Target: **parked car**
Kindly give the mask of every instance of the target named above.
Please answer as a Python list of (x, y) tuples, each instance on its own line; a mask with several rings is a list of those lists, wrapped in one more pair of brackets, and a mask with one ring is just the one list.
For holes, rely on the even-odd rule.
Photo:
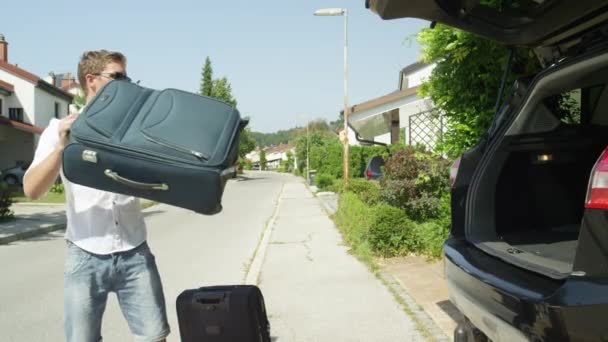
[(10, 185), (15, 186), (22, 186), (23, 182), (23, 178), (26, 171), (29, 165), (25, 164), (6, 169), (0, 172), (0, 176), (3, 181)]
[(367, 180), (374, 180), (378, 179), (383, 176), (383, 173), (381, 167), (385, 165), (385, 163), (384, 159), (380, 156), (373, 156), (368, 163), (364, 172), (364, 175)]
[[(530, 81), (517, 81), (512, 93), (498, 112), (485, 137), (459, 158), (452, 168), (452, 225), (450, 235), (444, 245), (445, 271), (450, 299), (469, 320), (455, 330), (454, 341), (604, 341), (608, 339), (608, 157), (608, 1), (527, 0), (504, 2), (499, 10), (490, 1), (390, 0), (368, 0), (366, 5), (385, 19), (412, 17), (443, 23), (513, 46), (537, 47), (534, 51), (546, 67)], [(555, 97), (568, 98), (577, 106), (570, 117), (562, 117), (556, 105)]]

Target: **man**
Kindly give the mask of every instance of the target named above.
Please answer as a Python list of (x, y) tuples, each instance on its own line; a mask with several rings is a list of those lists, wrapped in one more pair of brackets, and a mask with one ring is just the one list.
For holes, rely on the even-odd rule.
[[(47, 192), (59, 174), (64, 184), (67, 203), (67, 227), (66, 234), (67, 250), (64, 273), (64, 325), (67, 342), (96, 342), (101, 340), (101, 324), (108, 294), (115, 291), (121, 308), (131, 331), (137, 341), (163, 342), (170, 331), (167, 320), (165, 302), (160, 278), (154, 258), (146, 242), (146, 228), (137, 198), (97, 190), (68, 182), (61, 170), (62, 152), (69, 140), (69, 129), (79, 114), (72, 114), (61, 120), (53, 119), (42, 134), (31, 166), (24, 176), (24, 193), (34, 200)], [(78, 76), (88, 104), (104, 85), (113, 79), (126, 79), (126, 58), (121, 53), (101, 50), (84, 53), (78, 65)]]

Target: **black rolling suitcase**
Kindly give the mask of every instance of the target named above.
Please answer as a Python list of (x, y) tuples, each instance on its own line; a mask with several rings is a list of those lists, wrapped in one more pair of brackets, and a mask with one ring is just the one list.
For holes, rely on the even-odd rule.
[(63, 152), (63, 171), (68, 180), (74, 183), (106, 191), (150, 199), (207, 214), (214, 214), (221, 211), (221, 200), (226, 181), (233, 176), (237, 158), (239, 135), (246, 123), (234, 107), (217, 100), (174, 89), (158, 90), (148, 89), (126, 81), (114, 80), (105, 85), (80, 115), (71, 128), (70, 143)]
[(177, 311), (181, 340), (183, 342), (270, 342), (270, 328), (266, 313), (264, 301), (262, 294), (258, 287), (251, 285), (235, 285), (231, 286), (213, 286), (183, 291), (177, 298)]

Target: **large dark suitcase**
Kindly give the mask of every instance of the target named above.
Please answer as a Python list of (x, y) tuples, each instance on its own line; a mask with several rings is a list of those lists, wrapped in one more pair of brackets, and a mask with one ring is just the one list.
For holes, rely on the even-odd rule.
[(221, 200), (226, 182), (236, 172), (235, 165), (237, 159), (239, 134), (246, 124), (234, 107), (217, 100), (174, 89), (158, 90), (148, 89), (127, 81), (114, 80), (105, 85), (72, 125), (70, 143), (65, 149), (63, 155), (63, 171), (68, 180), (74, 183), (106, 191), (140, 197), (189, 209), (205, 214), (215, 214), (222, 210)]
[(270, 342), (270, 328), (262, 294), (258, 287), (251, 285), (235, 285), (231, 286), (215, 286), (183, 291), (177, 298), (177, 311), (181, 340), (183, 342)]

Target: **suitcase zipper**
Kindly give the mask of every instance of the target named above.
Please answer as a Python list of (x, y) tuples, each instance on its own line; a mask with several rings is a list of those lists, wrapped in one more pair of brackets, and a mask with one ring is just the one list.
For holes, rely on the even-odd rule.
[[(159, 158), (155, 155), (143, 150), (110, 144), (103, 142), (96, 141), (92, 139), (83, 138), (77, 135), (73, 135), (76, 140), (80, 140), (86, 142), (96, 145), (100, 148), (105, 149), (108, 147), (116, 148), (117, 152), (124, 151), (128, 151), (133, 153), (145, 155), (146, 157), (161, 163), (166, 163), (166, 160)], [(197, 167), (201, 167), (201, 164), (196, 164), (183, 160), (178, 160), (174, 158), (168, 157), (165, 159), (172, 161), (186, 164)], [(213, 167), (213, 165), (204, 165), (208, 167)]]
[(148, 140), (152, 142), (163, 146), (174, 150), (180, 152), (195, 156), (197, 158), (200, 160), (209, 160), (209, 156), (206, 155), (201, 152), (191, 150), (184, 148), (171, 144), (161, 141), (152, 137), (143, 131), (141, 131), (142, 135)]

